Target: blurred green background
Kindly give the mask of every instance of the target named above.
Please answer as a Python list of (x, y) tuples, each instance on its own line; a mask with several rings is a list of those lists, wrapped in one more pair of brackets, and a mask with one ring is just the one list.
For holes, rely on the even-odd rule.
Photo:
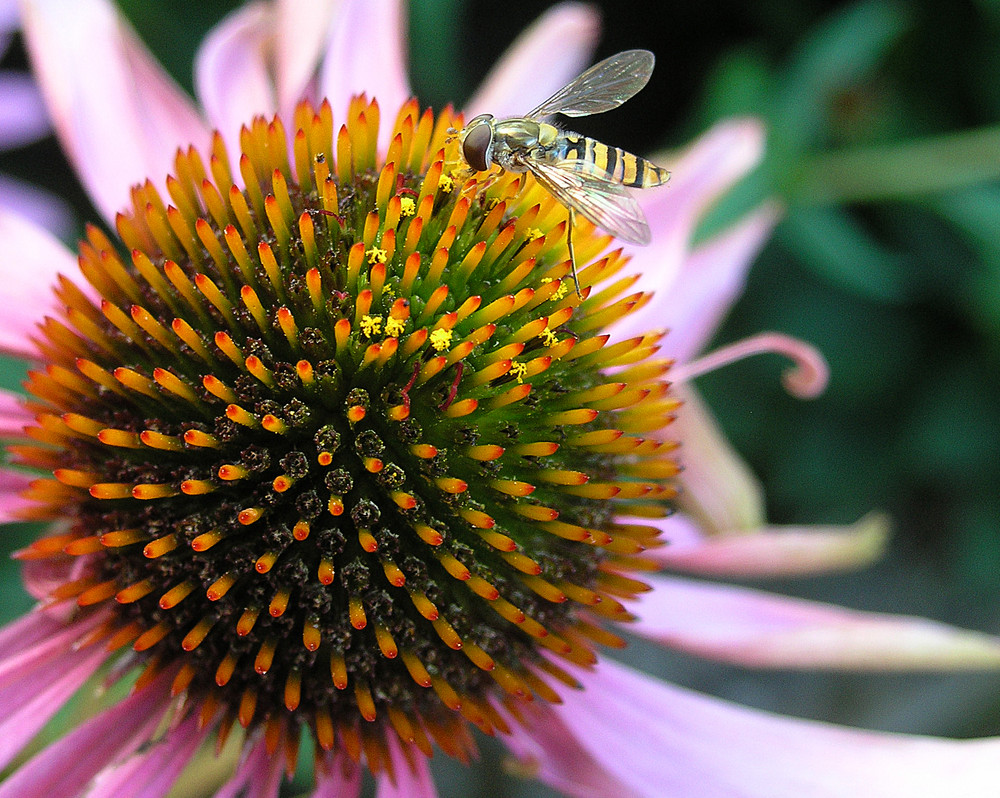
[[(752, 271), (748, 289), (718, 335), (722, 342), (772, 328), (809, 340), (827, 355), (834, 375), (826, 395), (813, 402), (796, 402), (781, 391), (779, 359), (762, 358), (735, 365), (698, 381), (733, 441), (766, 485), (771, 520), (778, 523), (849, 522), (876, 508), (893, 516), (895, 533), (887, 559), (863, 573), (776, 585), (787, 592), (860, 608), (908, 612), (996, 632), (1000, 621), (1000, 273), (1000, 2), (767, 0), (751, 3), (601, 2), (604, 29), (596, 58), (633, 46), (654, 50), (658, 65), (648, 88), (616, 113), (588, 119), (582, 129), (603, 140), (643, 153), (680, 146), (726, 115), (753, 114), (766, 120), (770, 133), (767, 161), (706, 223), (710, 231), (767, 196), (776, 196), (788, 207), (785, 218)], [(684, 684), (770, 709), (883, 729), (963, 736), (1000, 733), (1000, 679), (994, 676), (865, 676), (751, 672), (706, 665), (682, 656), (637, 647), (628, 654), (643, 667)], [(412, 84), (425, 104), (462, 103), (518, 32), (552, 4), (546, 2), (414, 1), (410, 12)], [(235, 5), (215, 0), (121, 0), (121, 5), (160, 60), (190, 89), (192, 54), (205, 31)], [(435, 760), (442, 795), (541, 796), (551, 792), (499, 770), (500, 748), (487, 741), (483, 760), (470, 771)], [(73, 203), (81, 220), (96, 218), (54, 141), (0, 155), (0, 169), (50, 187)], [(2, 615), (10, 618), (27, 605), (13, 566), (3, 563)], [(4, 550), (24, 545), (31, 529), (6, 535)], [(2, 384), (16, 385), (19, 375), (7, 366)], [(4, 65), (23, 65), (23, 54), (13, 52)]]

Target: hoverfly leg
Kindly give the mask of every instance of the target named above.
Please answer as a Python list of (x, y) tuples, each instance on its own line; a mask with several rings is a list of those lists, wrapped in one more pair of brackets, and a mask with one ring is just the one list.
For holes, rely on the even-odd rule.
[(577, 272), (574, 247), (572, 235), (575, 224), (575, 210), (572, 206), (568, 206), (567, 236), (567, 247), (571, 265), (571, 271), (577, 296), (582, 300), (583, 298)]

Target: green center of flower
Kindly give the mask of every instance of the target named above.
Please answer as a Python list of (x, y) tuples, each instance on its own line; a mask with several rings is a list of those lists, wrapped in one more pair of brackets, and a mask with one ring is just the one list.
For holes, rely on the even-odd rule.
[(290, 149), (280, 120), (258, 120), (242, 135), (239, 189), (219, 138), (207, 167), (195, 150), (178, 155), (168, 206), (149, 183), (133, 191), (134, 210), (117, 224), (129, 258), (94, 228), (81, 248), (81, 264), (92, 290), (61, 284), (65, 320), (46, 320), (41, 349), (52, 365), (31, 377), (29, 389), (46, 407), (21, 460), (54, 472), (31, 493), (72, 527), (29, 548), (24, 557), (76, 557), (81, 567), (56, 595), (111, 614), (109, 645), (130, 647), (148, 660), (147, 673), (174, 667), (174, 687), (208, 714), (288, 737), (305, 725), (325, 750), (340, 745), (377, 768), (386, 734), (462, 756), (468, 746), (465, 720), (489, 731), (505, 728), (496, 706), (553, 694), (544, 676), (571, 679), (555, 662), (593, 663), (592, 643), (619, 644), (604, 623), (630, 617), (619, 600), (644, 588), (624, 572), (647, 565), (637, 555), (657, 534), (639, 518), (663, 515), (674, 469), (668, 443), (640, 436), (665, 426), (676, 403), (667, 394), (654, 335), (610, 345), (603, 328), (645, 301), (626, 277), (593, 292), (625, 263), (617, 251), (595, 261), (608, 239), (576, 232), (584, 300), (571, 289), (565, 252), (565, 211), (541, 190), (507, 176), (479, 187), (448, 172), (446, 133), (454, 119), (402, 107), (385, 161), (376, 161), (378, 105), (357, 100), (336, 136), (328, 106), (298, 109)]

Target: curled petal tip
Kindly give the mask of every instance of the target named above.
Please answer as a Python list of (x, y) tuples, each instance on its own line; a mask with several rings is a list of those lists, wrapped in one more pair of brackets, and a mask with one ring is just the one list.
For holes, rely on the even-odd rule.
[(684, 382), (721, 367), (753, 355), (771, 352), (784, 355), (793, 361), (793, 367), (783, 374), (782, 382), (786, 390), (792, 395), (801, 399), (817, 398), (825, 389), (829, 379), (829, 368), (824, 357), (815, 347), (801, 340), (779, 333), (770, 332), (760, 334), (721, 348), (702, 357), (674, 369), (672, 373), (675, 382)]

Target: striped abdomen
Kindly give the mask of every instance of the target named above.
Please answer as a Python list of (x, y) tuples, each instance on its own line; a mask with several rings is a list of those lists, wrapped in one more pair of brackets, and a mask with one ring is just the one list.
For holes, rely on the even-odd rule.
[(553, 151), (556, 160), (572, 161), (576, 160), (581, 161), (581, 171), (600, 177), (608, 181), (636, 188), (650, 188), (666, 182), (669, 177), (669, 172), (645, 159), (617, 147), (610, 146), (591, 138), (567, 131), (563, 131)]

